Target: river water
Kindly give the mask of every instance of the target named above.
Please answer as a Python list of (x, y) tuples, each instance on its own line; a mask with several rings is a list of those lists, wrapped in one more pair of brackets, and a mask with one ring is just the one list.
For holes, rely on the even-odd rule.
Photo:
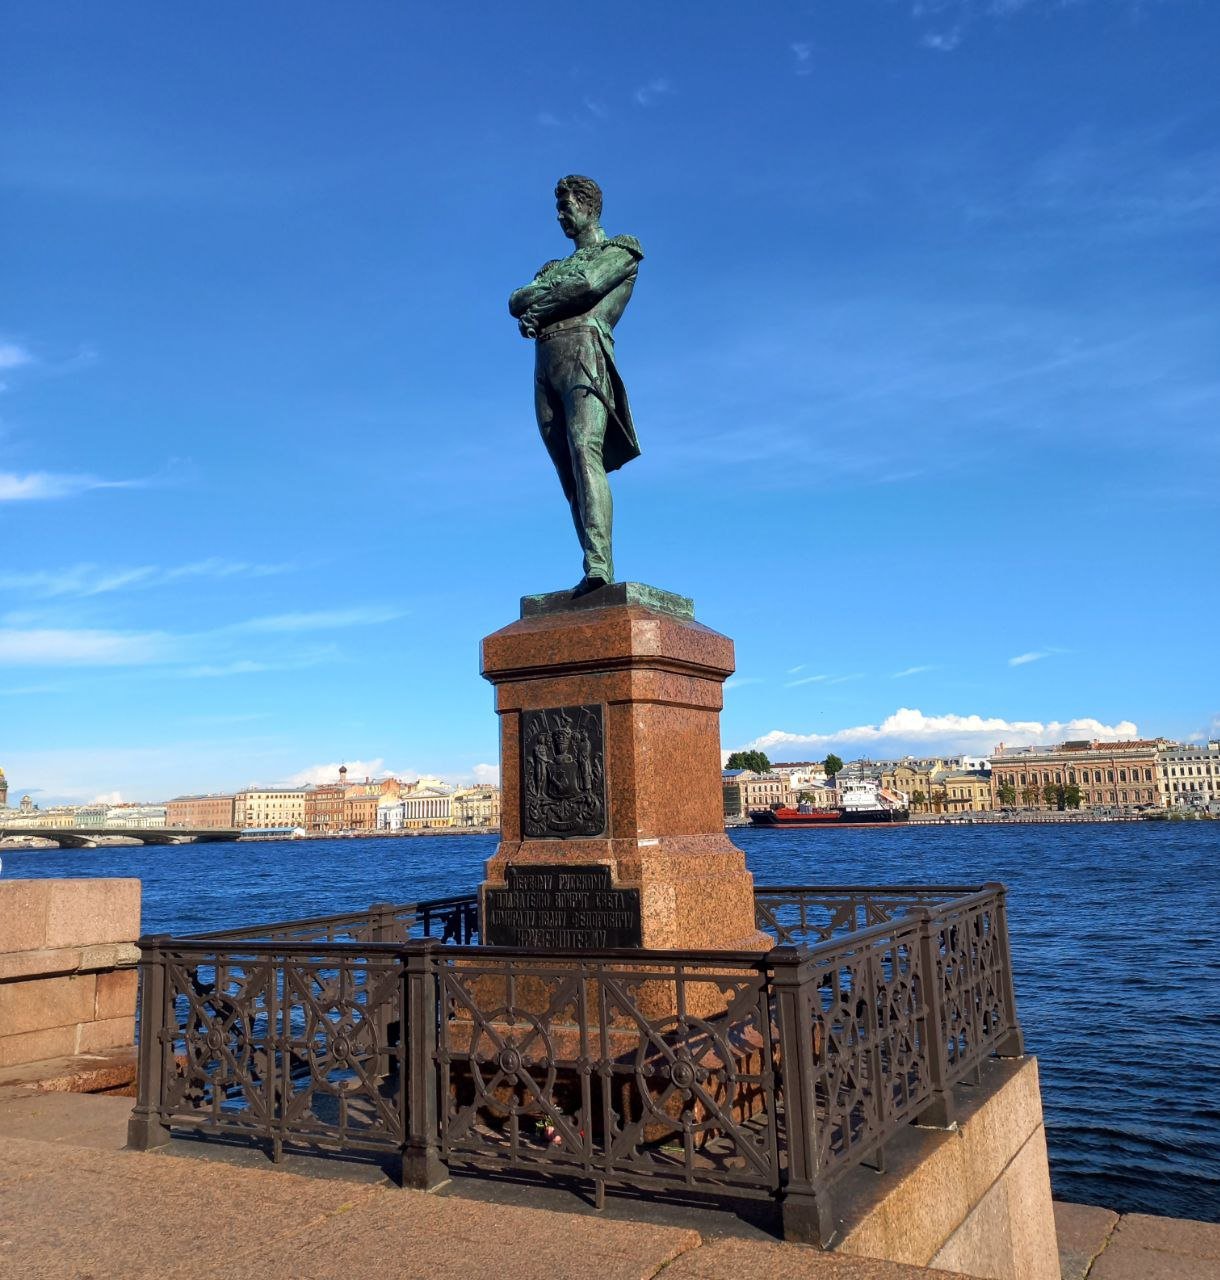
[[(1115, 1208), (1220, 1222), (1220, 823), (1163, 823), (820, 829), (791, 832), (743, 829), (732, 832), (759, 884), (976, 883), (997, 879), (1007, 884), (1018, 1007), (1028, 1049), (1039, 1057), (1055, 1196)], [(328, 840), (27, 852), (5, 851), (4, 877), (137, 876), (143, 881), (143, 931), (182, 932), (359, 909), (377, 901), (408, 901), (473, 891), (496, 844), (486, 836)]]

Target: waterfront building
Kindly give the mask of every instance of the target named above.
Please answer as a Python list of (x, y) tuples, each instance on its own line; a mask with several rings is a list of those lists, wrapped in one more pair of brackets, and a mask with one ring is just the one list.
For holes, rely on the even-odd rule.
[(1220, 815), (1220, 741), (1213, 740), (1204, 743), (1167, 745), (1157, 751), (1157, 778), (1160, 803), (1165, 807), (1193, 812)]
[(468, 828), (497, 828), (500, 824), (500, 787), (487, 784), (459, 789), (453, 793), (451, 800), (451, 820), (453, 826)]
[(376, 817), (377, 830), (385, 831), (397, 831), (403, 828), (405, 820), (405, 795), (384, 795), (377, 804)]
[(7, 808), (8, 783), (3, 768), (0, 768), (0, 809)]
[(199, 830), (233, 829), (236, 825), (234, 815), (236, 798), (234, 794), (203, 794), (178, 797), (167, 802), (166, 827)]
[(165, 805), (149, 805), (128, 803), (108, 807), (103, 825), (107, 829), (163, 829), (166, 824), (167, 809)]
[(751, 810), (789, 805), (791, 798), (786, 779), (777, 773), (760, 774), (750, 769), (722, 770), (722, 782), (725, 817), (746, 817)]
[(822, 762), (804, 761), (772, 764), (771, 772), (782, 778), (787, 784), (789, 793), (794, 796), (803, 791), (812, 792), (818, 789), (827, 789), (829, 784)]
[(235, 794), (233, 808), (233, 822), (236, 827), (247, 830), (286, 827), (303, 827), (305, 823), (305, 804), (306, 792), (304, 788), (247, 788)]
[(446, 828), (452, 825), (452, 790), (442, 784), (437, 786), (417, 787), (403, 797), (404, 811), (403, 824), (406, 829)]
[(1001, 787), (1008, 783), (1016, 793), (1018, 806), (1045, 809), (1058, 808), (1044, 798), (1046, 786), (1078, 786), (1081, 792), (1081, 807), (1130, 807), (1158, 805), (1161, 801), (1158, 775), (1160, 750), (1175, 745), (1161, 738), (1115, 742), (1092, 740), (1069, 741), (1060, 744), (1012, 748), (999, 744), (991, 756), (993, 794), (997, 796)]
[(934, 790), (930, 794), (943, 797), (940, 803), (947, 813), (973, 812), (978, 813), (989, 812), (994, 806), (990, 771), (945, 771), (932, 775)]
[(344, 792), (342, 826), (343, 830), (360, 831), (369, 831), (377, 829), (377, 810), (379, 801), (384, 797), (383, 782), (373, 782), (367, 775), (362, 783), (349, 783)]
[(79, 829), (100, 829), (104, 827), (111, 807), (104, 804), (94, 804), (92, 805), (78, 806), (75, 810), (76, 821), (73, 825)]
[[(922, 767), (913, 760), (905, 760), (892, 764), (882, 772), (880, 781), (882, 789), (908, 796), (908, 805), (914, 805), (917, 809), (930, 810), (933, 796), (937, 788), (933, 780), (934, 774), (932, 768)], [(923, 799), (916, 804), (911, 797), (922, 795)]]
[(303, 822), (306, 831), (313, 833), (335, 832), (342, 829), (344, 820), (344, 803), (347, 787), (347, 766), (340, 766), (338, 782), (316, 785), (306, 790), (304, 803)]

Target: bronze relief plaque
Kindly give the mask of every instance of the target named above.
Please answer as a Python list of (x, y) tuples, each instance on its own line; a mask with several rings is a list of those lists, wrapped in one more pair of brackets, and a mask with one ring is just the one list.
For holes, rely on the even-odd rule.
[(589, 705), (522, 711), (521, 722), (522, 801), (521, 808), (522, 833), (525, 838), (560, 838), (592, 837), (606, 834), (606, 810), (603, 714), (601, 705)]
[(608, 865), (508, 865), (505, 888), (484, 888), (485, 925), (484, 936), (487, 945), (517, 947), (538, 950), (594, 950), (641, 946), (641, 912), (638, 888), (615, 888)]

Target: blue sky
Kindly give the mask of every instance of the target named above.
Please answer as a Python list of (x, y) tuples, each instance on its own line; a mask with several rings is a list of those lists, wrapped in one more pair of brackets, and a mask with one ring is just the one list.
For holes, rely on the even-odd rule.
[(736, 639), (738, 664), (722, 721), (725, 748), (763, 742), (773, 759), (963, 749), (1091, 734), (1215, 735), (1220, 381), (1218, 8), (1206, 0), (819, 0), (804, 4), (628, 3), (605, 7), (280, 3), (191, 6), (113, 3), (9, 6), (0, 56), (0, 383), (0, 759), (15, 792), (53, 799), (143, 798), (324, 775), (336, 766), (486, 777), (497, 748), (490, 690), (478, 676), (478, 638), (515, 618), (519, 595), (575, 583), (580, 556), (531, 412), (532, 353), (505, 311), (508, 293), (567, 246), (553, 220), (552, 185), (561, 173), (588, 172), (604, 185), (606, 229), (638, 235), (647, 256), (617, 343), (645, 454), (614, 477), (618, 575), (695, 596), (699, 619)]

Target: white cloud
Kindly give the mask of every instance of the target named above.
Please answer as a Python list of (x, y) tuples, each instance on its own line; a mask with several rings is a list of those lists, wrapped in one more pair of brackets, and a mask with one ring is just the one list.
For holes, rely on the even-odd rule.
[(736, 688), (755, 684), (759, 684), (764, 682), (762, 677), (748, 676), (732, 676), (725, 681), (724, 688), (726, 692)]
[(261, 578), (293, 571), (298, 567), (293, 564), (261, 564), (228, 560), (215, 557), (176, 566), (165, 567), (150, 565), (106, 568), (88, 562), (60, 569), (13, 573), (0, 573), (0, 589), (27, 591), (42, 597), (71, 596), (87, 597), (132, 589), (157, 587), (204, 579)]
[(475, 783), (482, 785), (499, 785), (500, 777), (500, 770), (497, 764), (478, 763), (473, 768), (472, 773)]
[(860, 725), (824, 733), (796, 733), (780, 730), (773, 730), (748, 743), (748, 747), (768, 751), (781, 746), (825, 746), (834, 745), (874, 747), (883, 746), (898, 753), (907, 748), (936, 749), (945, 751), (990, 750), (999, 742), (1014, 746), (1074, 739), (1126, 740), (1138, 737), (1138, 727), (1129, 720), (1109, 726), (1091, 718), (1077, 718), (1065, 722), (1011, 721), (998, 717), (949, 714), (927, 716), (918, 709), (900, 708), (877, 725)]
[(951, 52), (960, 45), (962, 38), (962, 31), (959, 25), (942, 32), (927, 32), (921, 39), (922, 46), (939, 52)]
[(117, 805), (123, 803), (123, 796), (121, 792), (117, 790), (103, 793), (94, 796), (90, 802), (94, 804)]
[(805, 669), (806, 664), (799, 664), (792, 667), (787, 670), (786, 674), (790, 675), (794, 675)]
[(21, 475), (11, 472), (0, 472), (0, 501), (46, 500), (70, 497), (89, 491), (98, 489), (139, 487), (146, 482), (139, 480), (106, 480), (87, 474), (36, 472)]
[(290, 633), (304, 631), (334, 629), (390, 622), (404, 616), (405, 610), (380, 605), (337, 610), (292, 613), (252, 618), (229, 626), (223, 629), (230, 632), (267, 633)]
[(824, 674), (816, 674), (785, 682), (785, 688), (791, 688), (816, 683), (828, 681), (830, 677)]
[(0, 340), (0, 370), (18, 368), (33, 362), (33, 357), (26, 348), (15, 342)]
[(1032, 651), (1017, 655), (1008, 659), (1008, 665), (1013, 667), (1025, 665), (1046, 658), (1050, 654), (1046, 651)]
[(341, 765), (346, 765), (348, 782), (363, 781), (364, 777), (379, 778), (394, 776), (394, 771), (384, 768), (384, 758), (364, 760), (356, 759), (311, 765), (291, 775), (284, 781), (286, 785), (297, 787), (337, 782)]
[(116, 666), (169, 662), (177, 657), (177, 638), (161, 632), (128, 632), (94, 629), (0, 629), (0, 664), (18, 666)]
[(936, 670), (938, 668), (933, 665), (919, 665), (906, 668), (893, 674), (892, 678), (899, 679)]
[(659, 98), (665, 96), (672, 95), (675, 91), (670, 81), (665, 78), (658, 77), (637, 88), (633, 95), (634, 100), (638, 106), (649, 106)]
[(812, 74), (812, 60), (813, 45), (808, 42), (792, 42), (789, 47), (795, 59), (795, 71), (798, 76), (806, 76)]

